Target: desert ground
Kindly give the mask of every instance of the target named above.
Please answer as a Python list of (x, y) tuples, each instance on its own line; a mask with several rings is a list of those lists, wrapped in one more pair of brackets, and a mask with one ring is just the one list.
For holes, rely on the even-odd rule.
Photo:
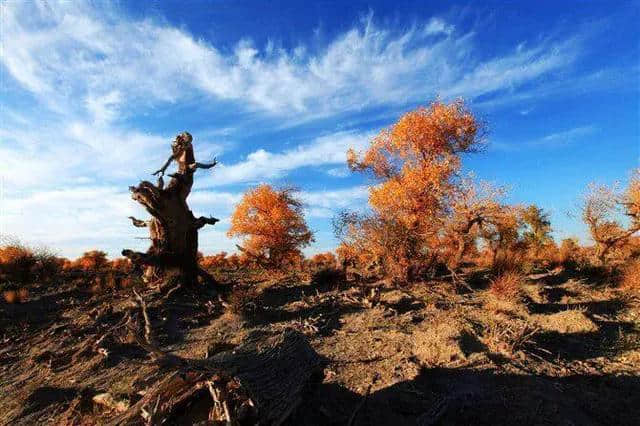
[[(468, 286), (461, 287), (444, 278), (397, 287), (385, 281), (350, 280), (315, 282), (303, 273), (266, 278), (260, 273), (215, 271), (222, 282), (216, 291), (158, 291), (145, 285), (136, 291), (146, 303), (155, 343), (165, 353), (188, 359), (201, 359), (232, 349), (254, 334), (275, 335), (291, 328), (303, 334), (322, 359), (321, 371), (284, 425), (542, 424), (633, 425), (640, 416), (640, 299), (607, 284), (561, 268), (529, 274), (522, 283), (523, 295), (518, 301), (502, 300), (487, 289), (486, 271), (476, 268), (467, 272)], [(142, 398), (146, 391), (169, 374), (170, 368), (155, 361), (132, 337), (126, 322), (141, 311), (132, 287), (109, 289), (90, 288), (80, 277), (55, 286), (34, 287), (26, 303), (0, 303), (1, 348), (0, 353), (0, 404), (3, 424), (108, 424)], [(206, 424), (213, 401), (207, 391), (192, 395), (170, 414), (165, 424)], [(95, 395), (109, 395), (106, 403), (97, 403)], [(143, 416), (132, 423), (143, 424)]]

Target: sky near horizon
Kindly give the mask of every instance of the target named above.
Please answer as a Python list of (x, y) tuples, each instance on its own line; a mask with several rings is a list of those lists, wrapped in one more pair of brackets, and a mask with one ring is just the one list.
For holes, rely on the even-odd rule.
[(308, 222), (317, 239), (307, 254), (335, 248), (330, 219), (341, 209), (362, 209), (367, 203), (367, 178), (347, 172), (345, 157), (346, 148), (364, 149), (370, 138), (404, 113), (437, 97), (447, 101), (460, 97), (489, 125), (487, 150), (463, 158), (465, 172), (510, 188), (510, 203), (536, 203), (550, 213), (556, 239), (587, 236), (579, 219), (570, 215), (588, 182), (625, 182), (640, 160), (640, 1), (532, 2), (504, 1), (462, 2), (380, 1), (259, 2), (236, 1), (68, 2), (6, 0), (0, 6), (0, 234), (74, 258), (91, 249), (101, 249), (116, 257), (123, 248), (146, 249), (145, 231), (132, 227), (126, 216), (149, 217), (130, 197), (128, 186), (150, 178), (170, 153), (170, 140), (185, 129), (193, 135), (197, 160), (206, 161), (217, 155), (220, 165), (209, 171), (198, 170), (189, 202), (195, 215), (213, 215), (222, 221), (200, 231), (200, 248), (205, 253), (234, 250), (235, 241), (225, 237), (233, 207), (248, 188), (262, 182), (300, 187)]

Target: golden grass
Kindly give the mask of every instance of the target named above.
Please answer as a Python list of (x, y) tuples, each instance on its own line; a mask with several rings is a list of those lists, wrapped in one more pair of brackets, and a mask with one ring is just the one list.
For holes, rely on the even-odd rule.
[(598, 330), (598, 326), (589, 318), (585, 314), (584, 310), (572, 309), (548, 315), (532, 315), (530, 320), (543, 329), (549, 331), (554, 331), (560, 333), (583, 333), (594, 332)]
[(522, 285), (523, 279), (522, 275), (516, 272), (506, 272), (490, 282), (489, 290), (495, 297), (501, 300), (512, 301), (519, 301), (522, 296)]
[(413, 352), (418, 359), (423, 363), (429, 365), (446, 365), (453, 362), (466, 360), (466, 357), (460, 345), (460, 338), (464, 328), (458, 321), (450, 319), (442, 318), (442, 320), (430, 324), (413, 332)]

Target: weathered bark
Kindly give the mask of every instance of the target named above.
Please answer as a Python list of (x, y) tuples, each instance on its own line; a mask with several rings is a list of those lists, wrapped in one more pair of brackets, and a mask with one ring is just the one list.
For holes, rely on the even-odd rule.
[(287, 330), (276, 336), (255, 335), (233, 350), (217, 354), (207, 359), (186, 359), (174, 357), (172, 364), (177, 368), (146, 391), (144, 397), (126, 412), (111, 421), (111, 425), (137, 424), (142, 420), (141, 413), (152, 424), (183, 422), (184, 407), (195, 398), (203, 397), (201, 390), (209, 388), (212, 399), (224, 407), (224, 412), (213, 416), (216, 406), (211, 409), (210, 420), (220, 416), (242, 424), (280, 425), (293, 413), (313, 385), (321, 380), (323, 365), (320, 357), (309, 344), (305, 336), (295, 330)]
[[(198, 267), (197, 259), (198, 245), (198, 230), (208, 224), (215, 224), (218, 219), (202, 217), (196, 218), (188, 207), (187, 199), (193, 184), (193, 175), (198, 168), (210, 169), (216, 165), (216, 161), (206, 164), (196, 162), (193, 151), (191, 134), (185, 133), (177, 136), (172, 145), (172, 154), (162, 168), (153, 174), (160, 175), (157, 186), (145, 180), (137, 186), (129, 187), (133, 199), (143, 205), (153, 218), (148, 221), (144, 221), (131, 217), (134, 227), (148, 227), (152, 246), (145, 253), (123, 250), (122, 254), (134, 262), (145, 266), (145, 279), (149, 281), (173, 274), (179, 274), (187, 286), (197, 282), (197, 278), (202, 277), (204, 281), (214, 282), (213, 278)], [(171, 161), (177, 161), (178, 171), (171, 175), (171, 180), (165, 189), (162, 177)]]

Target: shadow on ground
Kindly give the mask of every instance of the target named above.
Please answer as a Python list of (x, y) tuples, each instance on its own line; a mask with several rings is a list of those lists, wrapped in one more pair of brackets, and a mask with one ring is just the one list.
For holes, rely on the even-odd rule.
[(400, 382), (372, 393), (366, 398), (348, 390), (339, 384), (322, 384), (288, 421), (286, 425), (347, 425), (353, 415), (352, 425), (400, 426), (405, 425), (534, 425), (540, 424), (607, 425), (633, 425), (640, 416), (640, 378), (631, 376), (570, 376), (561, 378), (500, 374), (496, 371), (436, 368), (422, 371), (414, 380)]

